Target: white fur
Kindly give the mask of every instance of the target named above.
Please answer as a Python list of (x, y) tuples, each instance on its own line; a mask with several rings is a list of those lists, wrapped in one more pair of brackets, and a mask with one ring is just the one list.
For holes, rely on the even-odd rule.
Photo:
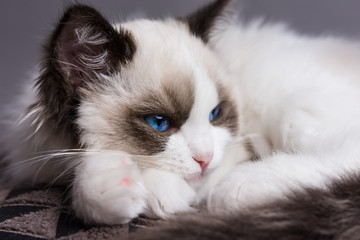
[(93, 32), (93, 29), (91, 27), (87, 26), (84, 27), (75, 29), (75, 33), (77, 37), (78, 41), (77, 40), (78, 44), (84, 44), (97, 45), (101, 45), (106, 43), (109, 41), (104, 36), (99, 33), (95, 34), (91, 33)]
[(149, 193), (146, 199), (148, 206), (146, 212), (148, 216), (165, 218), (170, 216), (178, 212), (192, 211), (191, 205), (196, 205), (198, 200), (196, 196), (195, 190), (190, 186), (189, 186), (183, 178), (175, 174), (155, 169), (150, 168), (143, 171), (143, 178)]

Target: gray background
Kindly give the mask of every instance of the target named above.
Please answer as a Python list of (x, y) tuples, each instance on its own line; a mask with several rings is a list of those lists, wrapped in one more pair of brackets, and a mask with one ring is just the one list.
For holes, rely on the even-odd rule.
[[(0, 92), (0, 106), (7, 102), (21, 90), (21, 83), (27, 80), (27, 76), (41, 55), (40, 46), (44, 39), (49, 33), (61, 14), (63, 8), (70, 1), (52, 0), (0, 0), (0, 79), (1, 83)], [(244, 19), (260, 16), (270, 20), (284, 21), (294, 28), (301, 32), (312, 34), (318, 34), (327, 33), (343, 35), (355, 38), (360, 36), (360, 0), (239, 0), (236, 5)], [(77, 1), (87, 3), (96, 7), (110, 20), (120, 20), (130, 16), (143, 15), (152, 18), (162, 17), (172, 15), (178, 16), (185, 15), (200, 6), (210, 1), (208, 0), (97, 0), (86, 1)]]

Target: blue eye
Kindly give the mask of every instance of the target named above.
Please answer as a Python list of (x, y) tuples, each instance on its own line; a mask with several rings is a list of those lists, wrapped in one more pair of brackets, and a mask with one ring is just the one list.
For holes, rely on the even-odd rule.
[(160, 132), (164, 132), (168, 130), (170, 126), (170, 119), (167, 117), (159, 115), (147, 115), (149, 116), (145, 116), (144, 119), (148, 124), (156, 130)]
[(211, 112), (209, 118), (210, 122), (212, 122), (216, 120), (219, 116), (220, 114), (220, 105), (216, 106)]

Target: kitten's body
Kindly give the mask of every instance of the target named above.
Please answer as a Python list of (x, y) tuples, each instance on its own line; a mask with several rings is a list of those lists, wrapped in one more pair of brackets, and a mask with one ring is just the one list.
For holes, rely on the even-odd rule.
[[(343, 184), (356, 184), (359, 166), (360, 106), (360, 71), (357, 67), (360, 57), (360, 46), (346, 40), (330, 37), (313, 38), (300, 36), (279, 25), (263, 25), (257, 22), (246, 25), (235, 23), (225, 28), (216, 23), (217, 17), (229, 1), (217, 1), (208, 7), (185, 19), (160, 21), (137, 20), (112, 27), (94, 10), (81, 6), (71, 8), (64, 16), (47, 46), (48, 51), (36, 85), (37, 94), (32, 94), (19, 111), (25, 114), (17, 124), (11, 126), (7, 149), (10, 165), (7, 175), (20, 182), (34, 181), (38, 182), (71, 181), (73, 205), (78, 216), (89, 222), (114, 224), (126, 222), (142, 213), (157, 217), (167, 217), (173, 213), (191, 210), (200, 201), (206, 201), (210, 212), (220, 217), (238, 210), (241, 217), (248, 219), (244, 212), (251, 212), (256, 217), (263, 218), (262, 206), (270, 214), (277, 202), (296, 206), (307, 197), (306, 188), (319, 193), (327, 199), (335, 198), (337, 189), (332, 186), (337, 180), (348, 176), (350, 181)], [(163, 132), (151, 127), (145, 120), (155, 115), (169, 117), (172, 126)], [(214, 117), (216, 106), (221, 106), (221, 115)], [(285, 214), (290, 211), (275, 209)], [(205, 227), (216, 225), (205, 222)]]
[[(359, 79), (360, 73), (357, 63), (360, 59), (360, 45), (340, 38), (326, 37), (317, 38), (300, 36), (281, 25), (264, 25), (255, 22), (246, 26), (236, 24), (210, 41), (216, 51), (237, 84), (239, 96), (243, 97), (243, 105), (242, 114), (244, 134), (252, 134), (254, 146), (262, 161), (242, 164), (233, 171), (235, 184), (231, 180), (228, 187), (232, 189), (236, 185), (234, 194), (244, 206), (267, 202), (271, 199), (281, 198), (290, 190), (301, 189), (305, 186), (324, 188), (333, 179), (341, 178), (350, 168), (356, 173), (360, 163), (358, 158), (359, 116), (360, 98)], [(218, 198), (227, 202), (228, 198)]]

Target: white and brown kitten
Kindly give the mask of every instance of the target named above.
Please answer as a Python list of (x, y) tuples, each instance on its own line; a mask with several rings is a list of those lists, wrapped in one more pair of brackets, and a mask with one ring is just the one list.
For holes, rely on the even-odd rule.
[[(226, 148), (239, 133), (239, 108), (226, 82), (228, 78), (219, 60), (206, 44), (210, 27), (226, 5), (226, 1), (218, 1), (209, 9), (213, 15), (211, 19), (207, 19), (207, 15), (159, 21), (139, 20), (112, 25), (95, 10), (87, 6), (79, 5), (71, 6), (64, 14), (45, 48), (45, 55), (32, 88), (21, 97), (19, 105), (16, 109), (19, 120), (11, 122), (7, 139), (7, 160), (10, 164), (6, 176), (17, 183), (71, 183), (73, 207), (77, 215), (87, 222), (113, 224), (124, 223), (143, 213), (149, 216), (163, 218), (173, 213), (191, 210), (200, 199), (196, 192), (205, 177), (220, 164)], [(247, 155), (240, 145), (239, 150)]]
[[(6, 144), (8, 168), (7, 177), (17, 183), (71, 183), (74, 210), (85, 222), (110, 224), (125, 223), (142, 213), (152, 217), (165, 218), (175, 213), (190, 211), (202, 201), (206, 201), (211, 217), (187, 218), (145, 236), (155, 239), (175, 237), (198, 238), (194, 233), (200, 229), (203, 238), (219, 239), (215, 232), (219, 230), (224, 238), (245, 236), (247, 223), (254, 239), (279, 235), (289, 238), (301, 233), (306, 237), (338, 236), (348, 228), (353, 228), (359, 208), (353, 207), (360, 203), (359, 185), (360, 147), (360, 70), (357, 66), (360, 61), (360, 48), (358, 44), (343, 39), (332, 37), (313, 38), (299, 35), (278, 24), (264, 24), (258, 21), (247, 24), (224, 21), (224, 12), (230, 0), (217, 0), (186, 18), (158, 20), (138, 20), (112, 25), (92, 8), (81, 5), (71, 6), (63, 16), (45, 48), (45, 55), (33, 87), (22, 98), (16, 110), (19, 120), (10, 124)], [(339, 233), (330, 230), (339, 225)]]

